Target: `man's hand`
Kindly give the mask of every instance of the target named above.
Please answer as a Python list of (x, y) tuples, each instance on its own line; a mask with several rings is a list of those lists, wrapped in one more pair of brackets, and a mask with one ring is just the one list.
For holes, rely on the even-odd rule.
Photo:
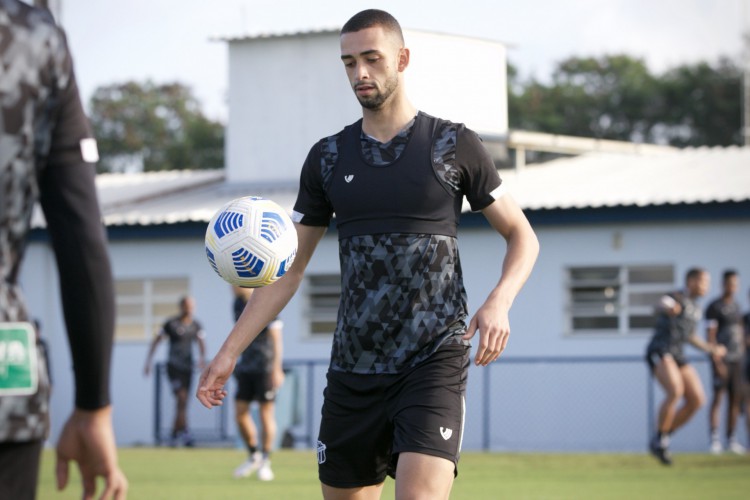
[(506, 348), (509, 339), (510, 329), (508, 315), (508, 310), (492, 303), (488, 300), (477, 312), (471, 320), (467, 332), (462, 339), (468, 340), (474, 337), (477, 330), (481, 333), (478, 347), (474, 362), (479, 366), (486, 366), (498, 358)]
[(99, 498), (120, 500), (126, 498), (128, 486), (127, 479), (119, 467), (117, 457), (115, 440), (111, 418), (111, 405), (97, 410), (88, 410), (75, 409), (65, 424), (57, 446), (56, 457), (56, 477), (58, 490), (62, 490), (67, 486), (69, 475), (69, 461), (75, 461), (78, 465), (82, 482), (84, 500), (93, 499), (96, 492), (96, 477), (104, 478), (105, 486)]
[(227, 391), (223, 388), (231, 376), (233, 372), (236, 361), (233, 357), (224, 354), (220, 351), (202, 372), (196, 393), (196, 397), (205, 407), (210, 409), (214, 406), (219, 406), (223, 404), (223, 400), (227, 395)]

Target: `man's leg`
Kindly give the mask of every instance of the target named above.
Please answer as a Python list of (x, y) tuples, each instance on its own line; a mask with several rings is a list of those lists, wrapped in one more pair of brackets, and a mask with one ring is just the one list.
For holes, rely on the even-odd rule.
[(250, 401), (235, 399), (235, 418), (239, 432), (248, 451), (248, 459), (235, 469), (234, 474), (235, 478), (248, 477), (260, 467), (261, 463), (261, 458), (260, 454), (257, 450), (258, 442), (258, 434), (257, 429), (250, 415)]
[(323, 484), (321, 484), (322, 488), (323, 498), (326, 500), (376, 500), (380, 499), (384, 483), (364, 487), (352, 488), (337, 488)]
[(399, 455), (396, 477), (396, 498), (414, 500), (434, 500), (449, 499), (454, 477), (454, 463), (443, 458), (417, 453), (404, 452)]
[(687, 422), (696, 413), (699, 408), (705, 404), (705, 396), (700, 378), (698, 374), (692, 366), (688, 365), (683, 365), (680, 369), (684, 387), (684, 402), (682, 406), (675, 415), (672, 425), (671, 432), (675, 431)]
[(235, 418), (240, 434), (243, 438), (243, 442), (246, 446), (251, 454), (257, 449), (258, 443), (257, 429), (250, 415), (250, 401), (235, 400)]
[(260, 403), (259, 408), (259, 413), (262, 429), (261, 436), (262, 450), (265, 454), (271, 452), (276, 435), (277, 429), (277, 424), (275, 418), (275, 405), (274, 401), (269, 401)]
[(684, 386), (681, 374), (679, 368), (671, 355), (664, 355), (660, 362), (654, 367), (654, 374), (657, 380), (662, 387), (665, 393), (665, 397), (660, 407), (658, 416), (657, 431), (663, 434), (668, 434), (672, 427), (675, 416), (677, 403), (682, 397), (684, 393)]

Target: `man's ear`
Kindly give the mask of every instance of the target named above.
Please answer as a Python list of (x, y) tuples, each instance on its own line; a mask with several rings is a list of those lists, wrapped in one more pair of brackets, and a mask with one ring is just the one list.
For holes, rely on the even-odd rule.
[(398, 60), (398, 71), (403, 72), (408, 66), (410, 58), (410, 52), (408, 48), (403, 47), (399, 49)]

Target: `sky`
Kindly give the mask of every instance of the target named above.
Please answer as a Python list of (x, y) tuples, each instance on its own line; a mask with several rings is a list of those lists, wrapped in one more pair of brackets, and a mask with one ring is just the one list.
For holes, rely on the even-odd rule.
[[(727, 56), (740, 63), (742, 55), (742, 32), (750, 30), (750, 0), (371, 0), (59, 0), (59, 20), (67, 32), (82, 96), (86, 103), (98, 86), (127, 81), (179, 82), (191, 87), (207, 117), (224, 122), (227, 116), (228, 52), (224, 37), (245, 34), (292, 32), (339, 27), (356, 12), (368, 8), (380, 8), (393, 14), (404, 28), (435, 31), (495, 40), (508, 45), (508, 60), (519, 69), (521, 77), (547, 81), (557, 63), (571, 56), (593, 56), (621, 53), (644, 59), (653, 73), (659, 73), (677, 65), (703, 60), (714, 62), (721, 56)], [(289, 68), (291, 78), (295, 68)]]

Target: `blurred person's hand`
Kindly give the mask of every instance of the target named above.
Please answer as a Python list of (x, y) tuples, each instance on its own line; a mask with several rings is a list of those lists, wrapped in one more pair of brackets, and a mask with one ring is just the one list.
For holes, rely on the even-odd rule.
[(118, 463), (116, 446), (111, 415), (111, 405), (97, 410), (87, 410), (75, 409), (64, 425), (57, 447), (56, 460), (56, 476), (58, 489), (62, 490), (67, 486), (69, 475), (69, 461), (77, 462), (81, 477), (83, 492), (82, 498), (86, 500), (94, 498), (96, 491), (96, 478), (103, 477), (105, 484), (104, 489), (98, 498), (121, 500), (127, 497), (128, 482)]

